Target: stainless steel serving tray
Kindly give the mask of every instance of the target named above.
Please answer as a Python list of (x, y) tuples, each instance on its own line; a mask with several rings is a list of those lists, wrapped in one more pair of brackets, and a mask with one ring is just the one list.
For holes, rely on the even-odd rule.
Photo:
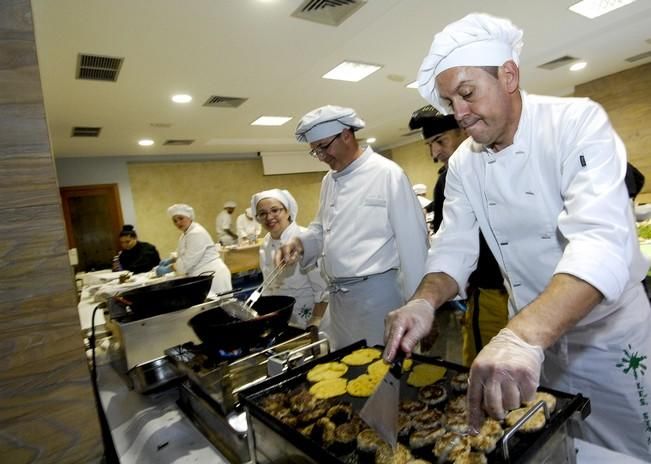
[[(260, 406), (261, 399), (273, 393), (288, 392), (302, 385), (309, 385), (305, 375), (315, 365), (331, 361), (338, 361), (346, 355), (359, 348), (366, 347), (365, 341), (360, 341), (330, 354), (269, 379), (240, 393), (240, 402), (246, 408), (249, 425), (249, 446), (252, 460), (259, 463), (274, 462), (300, 463), (350, 464), (358, 462), (355, 452), (345, 456), (336, 456), (264, 411)], [(504, 438), (500, 441), (495, 451), (488, 455), (488, 463), (574, 462), (574, 447), (568, 444), (568, 422), (571, 417), (582, 420), (590, 413), (589, 400), (579, 394), (573, 395), (545, 388), (539, 388), (556, 396), (557, 406), (544, 428), (540, 432), (529, 434), (513, 434), (508, 440), (508, 449), (505, 453), (502, 448)], [(438, 365), (447, 368), (446, 383), (457, 373), (469, 371), (466, 367), (436, 358), (414, 355), (414, 362)], [(416, 398), (417, 389), (406, 384), (407, 375), (403, 375), (401, 387), (401, 399)], [(360, 410), (366, 398), (355, 398), (346, 394), (335, 399), (350, 402), (356, 411)], [(346, 377), (353, 378), (365, 371), (367, 366), (350, 367)], [(560, 459), (559, 455), (568, 457)]]

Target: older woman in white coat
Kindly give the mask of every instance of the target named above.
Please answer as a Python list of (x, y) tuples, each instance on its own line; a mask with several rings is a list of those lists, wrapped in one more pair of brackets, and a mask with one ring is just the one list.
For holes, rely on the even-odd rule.
[[(251, 208), (255, 213), (256, 220), (262, 225), (267, 232), (260, 250), (260, 266), (265, 278), (274, 270), (274, 253), (289, 239), (305, 229), (296, 223), (296, 218), (298, 211), (298, 206), (294, 198), (288, 190), (273, 189), (257, 193), (252, 197)], [(326, 283), (316, 265), (306, 268), (301, 268), (297, 263), (287, 266), (271, 287), (265, 291), (264, 295), (285, 295), (294, 297), (296, 301), (290, 320), (290, 324), (302, 328), (312, 325), (318, 326), (325, 312), (327, 305)]]
[(177, 257), (163, 260), (155, 271), (159, 276), (174, 271), (179, 275), (197, 276), (202, 273), (208, 271), (214, 272), (211, 288), (208, 296), (214, 296), (219, 293), (228, 291), (232, 289), (231, 274), (228, 268), (221, 259), (213, 241), (210, 235), (203, 226), (194, 221), (194, 211), (192, 207), (186, 204), (174, 204), (168, 208), (167, 212), (174, 224), (182, 233), (179, 239), (177, 249)]

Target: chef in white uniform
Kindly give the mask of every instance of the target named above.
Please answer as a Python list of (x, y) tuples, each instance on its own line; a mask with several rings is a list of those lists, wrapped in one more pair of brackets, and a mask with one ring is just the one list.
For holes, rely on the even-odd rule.
[(230, 200), (224, 203), (222, 211), (216, 217), (216, 226), (217, 241), (226, 246), (236, 244), (237, 238), (237, 234), (232, 228), (232, 215), (237, 205), (234, 201)]
[(239, 242), (255, 242), (258, 236), (261, 232), (261, 226), (254, 217), (254, 213), (250, 207), (246, 208), (245, 212), (237, 217), (236, 224), (236, 229)]
[(448, 26), (435, 37), (429, 54), (424, 60), (418, 78), (421, 95), (440, 111), (451, 112), (470, 136), (452, 156), (446, 181), (443, 225), (434, 238), (427, 264), (427, 273), (413, 299), (387, 317), (385, 358), (392, 359), (397, 349), (409, 352), (430, 327), (435, 308), (456, 295), (464, 297), (467, 279), (477, 263), (479, 229), (500, 265), (509, 297), (510, 322), (479, 354), (471, 367), (469, 389), (469, 422), (477, 429), (483, 409), (496, 418), (531, 398), (539, 384), (571, 393), (581, 393), (591, 400), (592, 414), (573, 433), (589, 441), (651, 462), (651, 422), (648, 396), (651, 392), (651, 374), (646, 373), (647, 358), (651, 353), (651, 308), (641, 283), (649, 267), (639, 250), (625, 184), (626, 150), (601, 107), (590, 99), (535, 96), (520, 90), (518, 62), (523, 33), (509, 21), (481, 14), (472, 14)]
[(296, 130), (297, 141), (310, 143), (311, 154), (331, 167), (322, 181), (318, 214), (306, 231), (289, 240), (276, 255), (276, 263), (285, 258), (294, 263), (302, 254), (301, 265), (309, 266), (321, 257), (329, 283), (329, 308), (320, 327), (328, 333), (335, 350), (364, 338), (371, 345), (383, 343), (383, 319), (390, 310), (402, 304), (412, 295), (424, 273), (424, 265), (428, 244), (427, 233), (422, 210), (407, 177), (398, 165), (374, 152), (370, 147), (359, 147), (354, 133), (366, 125), (352, 109), (328, 105), (309, 112), (301, 120)]
[(219, 293), (228, 291), (232, 289), (231, 274), (228, 268), (219, 256), (217, 249), (210, 235), (203, 226), (194, 221), (194, 209), (186, 204), (174, 204), (168, 208), (167, 212), (176, 227), (182, 232), (177, 245), (177, 257), (163, 260), (156, 270), (157, 276), (173, 271), (180, 275), (197, 276), (206, 271), (214, 272), (212, 284), (208, 296), (214, 296)]
[[(271, 189), (254, 194), (251, 201), (251, 208), (256, 211), (256, 218), (268, 232), (265, 236), (260, 251), (260, 267), (265, 279), (275, 270), (274, 257), (277, 250), (292, 237), (307, 229), (297, 224), (298, 204), (289, 191), (278, 189)], [(289, 324), (303, 329), (311, 325), (318, 326), (326, 310), (328, 297), (327, 290), (327, 285), (320, 271), (320, 267), (315, 263), (306, 268), (302, 268), (297, 262), (284, 268), (282, 272), (262, 295), (287, 295), (297, 299), (290, 319)]]

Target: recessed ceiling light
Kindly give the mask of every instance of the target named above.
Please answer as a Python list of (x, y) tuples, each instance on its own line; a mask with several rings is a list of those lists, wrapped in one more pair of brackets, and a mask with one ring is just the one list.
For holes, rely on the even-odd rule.
[(150, 139), (142, 139), (138, 141), (138, 144), (141, 146), (150, 146), (154, 144), (154, 141)]
[(590, 19), (593, 19), (597, 17), (610, 12), (634, 2), (636, 0), (582, 0), (570, 6), (569, 10), (586, 17)]
[(292, 117), (265, 116), (261, 116), (251, 123), (251, 125), (264, 126), (280, 126), (286, 123), (292, 119)]
[(413, 89), (417, 89), (418, 87), (418, 81), (414, 81), (406, 85), (407, 88)]
[(571, 70), (569, 71), (578, 71), (583, 69), (587, 66), (587, 62), (583, 61), (579, 61), (571, 65), (569, 69)]
[(376, 142), (376, 138), (375, 137), (371, 137), (366, 139), (366, 143), (371, 144), (375, 143)]
[(349, 61), (345, 61), (340, 64), (321, 77), (327, 79), (348, 81), (353, 82), (357, 82), (363, 79), (382, 68), (383, 66)]
[(176, 103), (187, 103), (191, 101), (192, 101), (192, 96), (185, 94), (179, 94), (171, 96), (172, 101)]

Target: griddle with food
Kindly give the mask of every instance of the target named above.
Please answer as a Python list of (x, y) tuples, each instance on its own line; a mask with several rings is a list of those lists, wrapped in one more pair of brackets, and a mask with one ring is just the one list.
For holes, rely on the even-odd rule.
[[(438, 358), (414, 355), (412, 363), (407, 363), (400, 388), (399, 445), (395, 450), (381, 440), (358, 416), (381, 372), (379, 354), (360, 361), (358, 354), (369, 354), (365, 342), (361, 341), (273, 378), (240, 393), (240, 401), (247, 409), (252, 430), (250, 448), (259, 449), (261, 455), (273, 456), (275, 462), (356, 463), (459, 462), (495, 463), (508, 462), (537, 462), (541, 454), (557, 452), (548, 448), (568, 448), (567, 453), (574, 454), (574, 449), (560, 444), (567, 437), (567, 425), (570, 418), (584, 419), (590, 412), (589, 400), (582, 396), (541, 388), (537, 400), (512, 413), (507, 420), (500, 422), (488, 418), (478, 437), (469, 436), (465, 419), (467, 368)], [(427, 375), (413, 377), (414, 370)], [(380, 354), (383, 347), (375, 347)]]

